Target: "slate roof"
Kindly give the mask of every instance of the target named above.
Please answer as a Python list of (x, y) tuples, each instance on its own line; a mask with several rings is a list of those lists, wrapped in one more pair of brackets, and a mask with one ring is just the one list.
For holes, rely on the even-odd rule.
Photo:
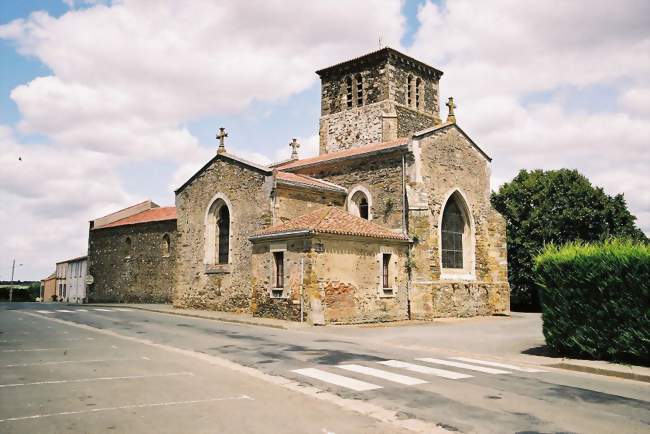
[(144, 223), (160, 221), (176, 220), (176, 207), (155, 207), (157, 208), (152, 208), (139, 213), (102, 226), (94, 227), (93, 230), (98, 229)]
[(409, 238), (401, 233), (394, 232), (362, 218), (352, 215), (338, 207), (322, 207), (310, 213), (301, 216), (282, 224), (275, 225), (257, 232), (249, 238), (253, 240), (267, 238), (271, 236), (288, 235), (319, 234), (327, 234), (344, 235), (403, 241), (409, 241)]
[(279, 171), (276, 174), (276, 179), (282, 184), (292, 186), (312, 188), (337, 192), (345, 194), (347, 193), (347, 189), (336, 184), (304, 175)]
[(385, 142), (375, 143), (343, 150), (303, 159), (295, 160), (276, 166), (278, 170), (287, 170), (299, 168), (351, 158), (363, 156), (367, 154), (372, 154), (395, 150), (401, 147), (406, 147), (410, 141), (410, 138), (399, 138), (394, 140)]

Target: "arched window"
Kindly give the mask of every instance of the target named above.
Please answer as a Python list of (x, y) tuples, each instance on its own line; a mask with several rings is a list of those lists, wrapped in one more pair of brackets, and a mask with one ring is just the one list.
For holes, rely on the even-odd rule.
[(204, 262), (208, 265), (221, 265), (229, 263), (231, 223), (231, 209), (230, 202), (221, 194), (217, 194), (208, 209), (205, 222), (205, 257)]
[(407, 78), (407, 104), (410, 108), (412, 104), (413, 86), (413, 78), (410, 74)]
[(362, 78), (361, 74), (357, 74), (355, 77), (356, 87), (356, 102), (357, 106), (362, 106), (363, 104), (363, 85)]
[(453, 272), (463, 271), (471, 274), (473, 266), (473, 246), (471, 234), (471, 226), (469, 212), (468, 208), (461, 194), (457, 190), (449, 198), (444, 208), (442, 217), (441, 228), (441, 263), (443, 269), (447, 269)]
[(369, 220), (371, 219), (370, 210), (371, 207), (370, 194), (365, 188), (359, 186), (352, 190), (348, 199), (348, 212), (359, 217)]
[(421, 94), (421, 88), (422, 84), (420, 78), (417, 78), (415, 82), (415, 103), (416, 109), (420, 109), (421, 107), (421, 99), (422, 101)]
[(162, 240), (162, 257), (166, 257), (170, 256), (171, 246), (171, 242), (169, 234), (164, 234)]
[(353, 88), (352, 82), (352, 78), (348, 76), (347, 78), (346, 76), (346, 94), (347, 108), (352, 108), (353, 104), (353, 91), (352, 86)]

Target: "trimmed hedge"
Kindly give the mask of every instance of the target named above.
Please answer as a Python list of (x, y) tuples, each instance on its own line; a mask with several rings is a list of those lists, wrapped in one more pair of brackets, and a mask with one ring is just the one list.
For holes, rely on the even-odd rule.
[(549, 245), (535, 259), (534, 271), (536, 282), (540, 288), (544, 336), (549, 347), (562, 355), (616, 361), (650, 364), (650, 244), (619, 240), (611, 240), (603, 243), (593, 244), (570, 243), (561, 247)]

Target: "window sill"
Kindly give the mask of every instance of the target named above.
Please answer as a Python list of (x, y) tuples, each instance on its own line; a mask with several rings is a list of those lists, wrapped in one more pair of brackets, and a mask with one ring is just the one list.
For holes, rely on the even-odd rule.
[(443, 271), (440, 276), (440, 280), (455, 281), (475, 281), (476, 279), (475, 275), (472, 273), (450, 273), (448, 272), (446, 273)]
[(230, 274), (231, 272), (231, 265), (229, 264), (206, 264), (205, 267), (205, 274)]
[(270, 298), (273, 299), (288, 299), (289, 297), (288, 293), (286, 292), (284, 288), (272, 288), (270, 292)]
[(379, 298), (395, 298), (396, 296), (396, 292), (397, 292), (395, 288), (384, 288), (382, 289), (381, 289), (379, 294)]

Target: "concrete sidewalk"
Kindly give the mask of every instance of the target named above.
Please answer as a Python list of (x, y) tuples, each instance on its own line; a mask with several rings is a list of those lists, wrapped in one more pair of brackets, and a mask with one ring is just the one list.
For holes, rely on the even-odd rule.
[(193, 309), (186, 309), (176, 308), (170, 304), (128, 304), (122, 303), (118, 304), (106, 303), (99, 303), (95, 304), (86, 304), (89, 306), (118, 307), (136, 309), (169, 314), (215, 320), (233, 323), (268, 327), (287, 330), (292, 329), (310, 328), (310, 324), (283, 320), (257, 317), (247, 313), (240, 313)]
[(441, 318), (431, 322), (413, 321), (404, 321), (392, 323), (345, 325), (330, 325), (322, 327), (314, 327), (307, 323), (257, 317), (250, 314), (191, 309), (176, 308), (169, 304), (119, 304), (101, 303), (88, 306), (120, 307), (241, 324), (267, 327), (286, 330), (300, 330), (343, 337), (368, 340), (388, 346), (435, 351), (443, 350), (465, 354), (477, 354), (493, 356), (495, 362), (516, 360), (531, 364), (645, 382), (650, 382), (650, 368), (639, 366), (612, 363), (604, 361), (584, 360), (556, 357), (546, 354), (540, 313), (513, 313), (509, 316), (476, 317), (466, 318)]

